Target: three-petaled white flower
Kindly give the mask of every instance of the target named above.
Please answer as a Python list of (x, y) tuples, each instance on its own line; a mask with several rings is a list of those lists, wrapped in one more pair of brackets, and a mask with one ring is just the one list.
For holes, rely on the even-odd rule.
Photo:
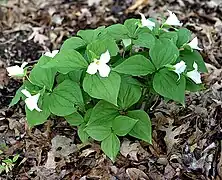
[(198, 46), (198, 40), (196, 36), (191, 42), (187, 44), (189, 46), (193, 49), (199, 50), (203, 50), (199, 47)]
[(52, 58), (60, 51), (58, 50), (54, 50), (51, 52), (46, 52), (44, 55), (49, 57)]
[(174, 13), (169, 10), (166, 11), (168, 11), (170, 15), (169, 16), (165, 22), (164, 24), (168, 25), (177, 26), (182, 26), (183, 24), (184, 23), (180, 23), (179, 19), (177, 17)]
[(201, 84), (202, 83), (201, 78), (201, 76), (199, 72), (198, 71), (198, 67), (196, 63), (194, 61), (193, 68), (195, 69), (189, 72), (187, 72), (187, 76), (191, 79), (197, 84)]
[(28, 63), (27, 62), (23, 62), (20, 68), (18, 65), (9, 67), (6, 68), (7, 72), (8, 70), (9, 76), (16, 77), (21, 77), (25, 76), (25, 72), (24, 68)]
[(101, 54), (101, 55), (99, 60), (95, 59), (94, 60), (92, 63), (90, 63), (86, 72), (92, 75), (97, 73), (98, 70), (101, 77), (108, 77), (109, 74), (111, 70), (109, 66), (107, 64), (110, 60), (110, 55), (108, 49), (105, 53)]
[(180, 80), (180, 74), (184, 72), (187, 66), (186, 65), (184, 61), (182, 61), (178, 63), (173, 66), (175, 69), (173, 70), (176, 74), (177, 72), (177, 75), (179, 76), (178, 80), (179, 78)]
[(142, 27), (147, 27), (151, 30), (153, 30), (154, 26), (155, 28), (155, 23), (148, 19), (146, 19), (145, 15), (141, 13), (138, 13), (141, 15), (141, 19)]
[(27, 107), (30, 111), (33, 111), (34, 109), (39, 112), (43, 111), (39, 108), (37, 102), (38, 104), (38, 100), (40, 96), (40, 93), (37, 94), (32, 96), (30, 92), (25, 89), (21, 90), (21, 91), (27, 98), (25, 99), (25, 103)]

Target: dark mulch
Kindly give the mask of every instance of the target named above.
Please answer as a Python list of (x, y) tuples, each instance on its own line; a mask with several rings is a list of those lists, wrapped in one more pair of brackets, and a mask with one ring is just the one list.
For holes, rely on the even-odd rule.
[[(42, 179), (46, 180), (67, 179), (152, 179), (222, 179), (222, 147), (221, 143), (222, 137), (221, 121), (222, 117), (222, 86), (221, 82), (222, 68), (222, 3), (218, 0), (155, 0), (115, 0), (101, 1), (99, 5), (89, 7), (87, 1), (55, 0), (43, 1), (9, 0), (7, 4), (0, 5), (0, 113), (0, 148), (3, 152), (0, 156), (0, 161), (16, 154), (20, 155), (12, 171), (7, 174), (2, 173), (0, 179)], [(102, 25), (108, 25), (124, 21), (125, 19), (134, 17), (139, 18), (138, 12), (144, 12), (146, 16), (155, 17), (166, 12), (166, 8), (176, 12), (185, 25), (189, 29), (200, 39), (200, 44), (203, 49), (202, 55), (207, 63), (209, 73), (202, 76), (207, 88), (204, 92), (187, 94), (186, 109), (173, 103), (166, 104), (162, 101), (150, 113), (153, 125), (153, 146), (149, 145), (134, 139), (122, 139), (121, 152), (114, 164), (104, 156), (96, 142), (85, 145), (81, 145), (76, 133), (76, 129), (70, 126), (61, 119), (53, 119), (42, 125), (29, 130), (25, 121), (23, 102), (14, 107), (8, 108), (9, 103), (22, 81), (8, 78), (4, 67), (19, 64), (27, 60), (32, 66), (43, 53), (49, 49), (58, 49), (64, 40), (73, 35), (80, 29), (95, 28)], [(34, 31), (39, 32), (32, 37)], [(64, 157), (64, 153), (69, 154)]]

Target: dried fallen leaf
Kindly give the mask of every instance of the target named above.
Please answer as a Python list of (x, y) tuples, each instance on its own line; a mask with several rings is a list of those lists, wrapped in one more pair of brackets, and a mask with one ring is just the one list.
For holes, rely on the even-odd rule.
[(168, 127), (166, 127), (162, 126), (160, 129), (161, 131), (165, 131), (166, 132), (166, 136), (164, 138), (165, 142), (167, 146), (167, 152), (169, 153), (172, 149), (173, 145), (178, 143), (179, 142), (179, 138), (176, 139), (175, 137), (181, 134), (186, 133), (186, 129), (188, 129), (189, 125), (188, 123), (184, 124), (180, 125), (182, 126), (177, 127), (173, 126), (173, 124), (174, 120), (169, 118), (168, 117), (169, 123)]
[(47, 156), (48, 156), (47, 160), (44, 166), (45, 168), (50, 169), (55, 169), (56, 167), (55, 157), (53, 152), (51, 151), (49, 151)]
[(40, 33), (40, 30), (41, 32), (42, 28), (33, 28), (33, 33), (29, 36), (28, 40), (34, 39), (32, 40), (36, 43), (38, 43), (44, 45), (45, 45), (45, 41), (49, 40), (50, 39), (46, 36)]
[(149, 4), (149, 0), (136, 0), (134, 4), (127, 9), (127, 12), (132, 12), (139, 8), (140, 9), (141, 9)]
[(95, 150), (91, 149), (85, 149), (85, 151), (84, 149), (79, 157), (86, 157), (95, 152)]
[(54, 155), (59, 155), (63, 157), (66, 157), (72, 153), (76, 152), (78, 150), (76, 145), (74, 144), (72, 144), (72, 140), (64, 136), (62, 136), (58, 135), (54, 137), (51, 142), (52, 142), (52, 151), (56, 154)]
[(120, 153), (125, 157), (129, 156), (130, 159), (136, 161), (138, 161), (137, 154), (138, 153), (140, 144), (139, 143), (135, 143), (131, 144), (132, 143), (128, 140), (124, 140), (122, 144), (120, 149)]
[(217, 165), (217, 170), (220, 177), (221, 179), (222, 177), (222, 143), (221, 144), (220, 142), (221, 146), (220, 150), (221, 149), (220, 155), (220, 159)]
[(149, 180), (149, 177), (142, 171), (136, 168), (128, 168), (126, 171), (127, 174), (131, 180)]
[(99, 4), (101, 0), (88, 0), (88, 6), (91, 6), (95, 5), (95, 6), (99, 5)]
[(7, 76), (7, 72), (5, 68), (1, 67), (0, 68), (0, 89), (2, 89), (6, 86), (8, 85), (9, 81), (9, 77)]

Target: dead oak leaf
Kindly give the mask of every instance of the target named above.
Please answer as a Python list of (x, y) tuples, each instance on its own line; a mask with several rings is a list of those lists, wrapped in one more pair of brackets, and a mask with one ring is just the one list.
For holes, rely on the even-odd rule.
[(126, 171), (127, 174), (131, 180), (149, 180), (149, 177), (142, 171), (136, 168), (128, 168)]
[(178, 143), (180, 139), (175, 137), (181, 134), (186, 133), (187, 128), (188, 130), (189, 124), (190, 123), (182, 124), (182, 125), (178, 127), (174, 126), (173, 125), (174, 120), (169, 118), (168, 117), (169, 123), (168, 127), (166, 127), (162, 126), (160, 129), (161, 131), (165, 131), (166, 132), (166, 136), (164, 138), (167, 148), (167, 154), (169, 154), (169, 153), (172, 149), (173, 145)]
[(135, 161), (138, 161), (137, 155), (139, 151), (139, 147), (140, 145), (139, 143), (135, 143), (131, 144), (132, 143), (128, 140), (124, 140), (122, 144), (120, 149), (120, 153), (125, 157), (129, 156), (130, 158), (131, 159)]

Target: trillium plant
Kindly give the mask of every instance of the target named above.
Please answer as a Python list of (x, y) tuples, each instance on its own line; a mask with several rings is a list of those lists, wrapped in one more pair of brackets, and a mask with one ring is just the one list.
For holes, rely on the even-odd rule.
[(27, 120), (30, 127), (44, 123), (48, 119), (53, 116), (63, 117), (72, 126), (77, 126), (78, 130), (78, 136), (83, 143), (93, 140), (101, 142), (101, 148), (108, 157), (114, 161), (119, 152), (121, 136), (131, 136), (151, 144), (152, 142), (152, 124), (149, 117), (150, 109), (154, 107), (154, 100), (161, 98), (168, 101), (172, 100), (180, 105), (185, 106), (185, 94), (188, 90), (194, 92), (203, 89), (203, 85), (201, 79), (201, 73), (207, 72), (205, 64), (199, 51), (203, 50), (198, 45), (198, 38), (191, 38), (191, 32), (186, 28), (182, 27), (182, 24), (173, 12), (168, 11), (169, 15), (167, 19), (160, 22), (152, 18), (147, 18), (140, 12), (141, 19), (128, 19), (122, 24), (115, 24), (108, 27), (99, 27), (93, 30), (80, 30), (75, 37), (71, 37), (64, 42), (60, 50), (55, 50), (51, 52), (47, 52), (42, 55), (31, 71), (26, 68), (27, 63), (23, 63), (21, 67), (18, 66), (8, 67), (9, 75), (13, 77), (23, 77), (23, 84), (17, 91), (15, 96), (12, 100), (10, 106), (13, 106), (21, 100), (25, 102), (25, 108)]

